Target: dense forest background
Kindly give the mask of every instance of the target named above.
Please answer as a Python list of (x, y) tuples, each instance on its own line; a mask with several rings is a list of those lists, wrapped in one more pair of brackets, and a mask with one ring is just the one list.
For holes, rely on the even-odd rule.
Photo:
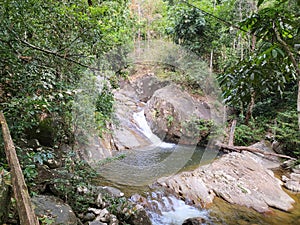
[[(142, 41), (161, 40), (173, 42), (194, 52), (205, 61), (218, 81), (222, 90), (224, 102), (233, 113), (228, 123), (234, 118), (238, 121), (235, 136), (235, 145), (249, 145), (268, 136), (282, 153), (300, 158), (300, 73), (299, 69), (300, 51), (300, 0), (196, 0), (188, 1), (166, 0), (89, 0), (55, 1), (29, 0), (25, 1), (13, 0), (2, 0), (0, 6), (0, 109), (5, 115), (18, 151), (26, 180), (30, 187), (35, 186), (32, 182), (36, 175), (37, 164), (54, 157), (55, 149), (59, 149), (62, 144), (72, 145), (74, 141), (74, 130), (72, 113), (80, 79), (87, 77), (94, 80), (99, 73), (103, 78), (104, 85), (101, 93), (97, 96), (95, 116), (99, 133), (105, 130), (107, 125), (112, 120), (114, 98), (111, 91), (118, 86), (118, 80), (128, 78), (128, 65), (114, 73), (104, 64), (97, 64), (106, 53), (123, 46), (128, 46), (128, 52), (118, 52), (119, 56), (125, 59), (132, 46)], [(186, 79), (180, 76), (181, 82), (193, 89), (201, 82), (201, 78)], [(44, 149), (38, 152), (27, 150), (31, 140), (37, 138)], [(4, 151), (0, 150), (0, 168), (7, 168)], [(83, 165), (77, 162), (78, 168)]]

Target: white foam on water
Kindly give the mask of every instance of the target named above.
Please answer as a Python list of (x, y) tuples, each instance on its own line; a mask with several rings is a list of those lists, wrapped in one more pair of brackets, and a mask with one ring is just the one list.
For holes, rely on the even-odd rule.
[(133, 117), (139, 128), (139, 129), (155, 146), (167, 149), (168, 148), (172, 148), (176, 145), (174, 143), (170, 143), (164, 142), (158, 137), (153, 133), (146, 119), (144, 114), (144, 110), (140, 110), (142, 111), (133, 114)]
[(192, 206), (185, 204), (185, 202), (172, 196), (167, 196), (169, 197), (163, 197), (162, 196), (161, 201), (153, 200), (151, 201), (155, 202), (159, 209), (161, 213), (161, 216), (157, 213), (153, 212), (149, 212), (151, 219), (153, 225), (181, 225), (184, 221), (185, 220), (189, 218), (200, 217), (206, 219), (208, 218), (208, 211), (206, 210), (200, 210)]

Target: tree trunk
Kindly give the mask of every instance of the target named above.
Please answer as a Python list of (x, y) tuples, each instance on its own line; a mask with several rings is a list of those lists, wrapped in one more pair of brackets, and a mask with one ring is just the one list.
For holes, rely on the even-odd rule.
[(218, 142), (216, 145), (223, 149), (239, 152), (244, 151), (252, 152), (253, 153), (257, 153), (261, 154), (265, 156), (274, 156), (278, 157), (292, 160), (296, 160), (295, 158), (285, 155), (273, 153), (272, 152), (268, 152), (261, 150), (257, 148), (252, 147), (240, 146), (236, 146), (226, 145)]
[(233, 146), (234, 144), (234, 135), (235, 131), (236, 123), (237, 122), (235, 118), (232, 122), (230, 133), (229, 137), (228, 146)]
[(298, 85), (298, 91), (297, 106), (298, 120), (298, 126), (300, 131), (300, 80), (299, 78)]
[(38, 219), (35, 215), (28, 192), (19, 162), (14, 145), (11, 137), (10, 132), (3, 113), (0, 111), (0, 120), (2, 127), (2, 131), (4, 143), (5, 151), (8, 162), (11, 172), (12, 185), (14, 194), (16, 200), (17, 208), (21, 225), (39, 225)]
[(251, 120), (254, 104), (255, 106), (255, 93), (254, 90), (251, 94), (251, 101), (248, 107), (247, 114), (246, 112), (245, 124), (248, 125), (250, 118)]

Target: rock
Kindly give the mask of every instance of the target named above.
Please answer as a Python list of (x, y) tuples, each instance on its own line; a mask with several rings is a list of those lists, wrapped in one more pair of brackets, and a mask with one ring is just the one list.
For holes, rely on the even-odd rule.
[(43, 165), (37, 164), (37, 168), (38, 174), (36, 178), (35, 179), (35, 184), (37, 184), (32, 187), (32, 191), (38, 192), (39, 193), (44, 192), (46, 188), (50, 181), (54, 179), (55, 175), (56, 174), (52, 171), (50, 169), (47, 165)]
[[(269, 156), (265, 157), (265, 156), (259, 153), (244, 152), (244, 154), (247, 154), (258, 163), (260, 164), (267, 169), (279, 168), (281, 163), (279, 158), (275, 156)], [(261, 141), (256, 143), (250, 146), (251, 147), (256, 148), (263, 151), (270, 153), (275, 153), (270, 142), (268, 141), (263, 140)]]
[(60, 224), (69, 225), (77, 225), (77, 219), (75, 214), (72, 210), (70, 206), (64, 203), (59, 199), (55, 197), (51, 196), (49, 196), (37, 195), (32, 198), (32, 201), (34, 205), (34, 209), (37, 216), (42, 217), (45, 215), (50, 217), (55, 221), (51, 224), (54, 225), (62, 225)]
[(138, 79), (136, 80), (130, 84), (123, 88), (129, 89), (130, 88), (134, 90), (137, 96), (140, 101), (147, 102), (153, 95), (155, 91), (164, 87), (168, 85), (169, 83), (169, 81), (159, 81), (155, 75), (150, 73), (149, 73)]
[(107, 225), (107, 223), (105, 223), (98, 221), (91, 221), (93, 222), (89, 222), (88, 225)]
[(98, 193), (96, 200), (96, 202), (95, 202), (98, 207), (103, 208), (105, 203), (104, 204), (103, 198), (103, 194), (102, 193)]
[(136, 205), (134, 208), (134, 213), (130, 215), (129, 219), (126, 222), (132, 225), (152, 225), (151, 221), (147, 213), (143, 207), (139, 205)]
[(288, 177), (284, 175), (282, 177), (282, 181), (284, 182), (284, 186), (288, 189), (295, 192), (300, 192), (300, 172), (299, 174), (297, 170), (292, 170), (295, 172), (293, 172), (288, 176), (290, 177)]
[(281, 167), (285, 169), (289, 169), (293, 167), (295, 163), (295, 160), (289, 159), (291, 160), (288, 160), (284, 161), (281, 165)]
[(194, 217), (196, 218), (190, 218), (185, 220), (182, 224), (183, 225), (199, 225), (206, 224), (206, 220), (204, 218), (198, 217)]
[(86, 213), (83, 218), (83, 221), (91, 221), (95, 219), (96, 217), (94, 213)]
[(92, 208), (88, 208), (88, 211), (91, 212), (96, 215), (100, 215), (100, 214), (102, 210), (100, 209)]
[(5, 224), (6, 220), (8, 216), (8, 211), (10, 203), (11, 194), (12, 190), (11, 192), (9, 173), (6, 170), (2, 169), (0, 169), (0, 209), (0, 224)]
[(98, 221), (105, 222), (109, 223), (110, 221), (110, 217), (111, 215), (107, 209), (106, 208), (102, 210), (101, 210), (99, 215), (97, 216), (95, 220)]
[(109, 225), (118, 225), (119, 223), (119, 222), (116, 216), (111, 214), (110, 217), (110, 221)]
[(88, 188), (85, 186), (78, 186), (77, 189), (77, 193), (82, 194), (88, 194), (90, 192)]
[(118, 189), (113, 187), (106, 186), (102, 187), (103, 186), (99, 186), (98, 185), (97, 190), (101, 196), (106, 195), (110, 195), (108, 196), (119, 198), (119, 197), (123, 197), (124, 195), (125, 194)]
[(112, 136), (114, 141), (114, 145), (117, 150), (131, 149), (136, 148), (143, 147), (151, 144), (150, 140), (141, 132), (139, 128), (135, 122), (133, 118), (133, 114), (139, 109), (137, 105), (138, 101), (136, 97), (128, 96), (126, 92), (121, 90), (113, 94), (116, 100), (115, 109), (115, 114), (118, 121), (118, 125), (114, 125), (112, 128), (114, 132), (113, 132)]
[(204, 130), (200, 132), (197, 128), (201, 119), (207, 122), (211, 117), (210, 107), (205, 103), (196, 100), (186, 92), (181, 91), (177, 85), (172, 84), (156, 91), (152, 97), (147, 103), (145, 110), (145, 114), (148, 121), (153, 132), (164, 141), (185, 144), (197, 144), (209, 134), (209, 130)]
[(100, 138), (98, 132), (100, 131), (91, 131), (87, 134), (81, 135), (76, 135), (77, 140), (77, 144), (78, 145), (74, 146), (74, 151), (76, 151), (80, 153), (81, 160), (82, 159), (86, 161), (92, 166), (94, 165), (97, 166), (99, 161), (109, 157), (112, 157), (112, 153), (113, 147), (110, 145), (111, 135), (107, 134), (103, 134), (104, 138)]
[(186, 199), (192, 200), (196, 204), (202, 206), (208, 206), (212, 201), (214, 196), (216, 195), (233, 204), (238, 204), (252, 208), (259, 212), (269, 212), (272, 210), (268, 207), (276, 208), (284, 211), (288, 211), (293, 208), (294, 200), (282, 190), (280, 180), (274, 177), (273, 173), (266, 169), (248, 154), (232, 152), (223, 156), (209, 165), (202, 166), (195, 170), (190, 172), (184, 172), (170, 177), (158, 179), (158, 183), (167, 188), (173, 191), (178, 195)]
[(61, 162), (57, 160), (52, 158), (53, 159), (49, 159), (44, 162), (46, 166), (47, 165), (50, 169), (55, 169), (61, 167)]

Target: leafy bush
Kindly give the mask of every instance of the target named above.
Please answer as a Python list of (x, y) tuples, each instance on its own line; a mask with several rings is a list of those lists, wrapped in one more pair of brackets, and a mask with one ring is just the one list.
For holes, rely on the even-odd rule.
[(288, 154), (295, 156), (299, 158), (300, 158), (300, 134), (298, 126), (297, 117), (297, 112), (294, 110), (288, 110), (290, 111), (286, 111), (278, 113), (276, 120), (276, 122), (272, 127), (274, 135), (275, 140), (281, 143), (282, 143), (283, 150)]
[[(59, 197), (63, 199), (71, 206), (73, 210), (77, 213), (83, 212), (87, 210), (87, 208), (94, 204), (94, 194), (90, 191), (92, 188), (91, 184), (93, 180), (97, 174), (85, 161), (76, 160), (76, 154), (71, 152), (66, 159), (64, 169), (59, 172), (59, 177), (52, 181), (52, 185), (54, 185), (59, 194), (58, 198)], [(78, 191), (78, 189), (87, 188), (89, 191), (83, 195), (83, 194)]]
[(250, 121), (249, 125), (247, 125), (241, 124), (236, 126), (235, 131), (235, 138), (234, 142), (236, 146), (237, 145), (247, 146), (259, 141), (264, 137), (264, 128), (260, 126), (260, 122), (254, 123), (256, 122)]

